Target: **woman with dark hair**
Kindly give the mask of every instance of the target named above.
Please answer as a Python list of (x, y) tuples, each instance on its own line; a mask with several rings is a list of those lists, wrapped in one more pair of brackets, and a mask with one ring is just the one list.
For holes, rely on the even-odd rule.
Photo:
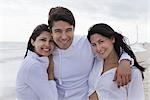
[[(54, 45), (51, 34), (46, 24), (41, 24), (36, 27), (33, 32), (29, 39), (27, 47), (27, 50), (25, 55), (24, 60), (20, 69), (17, 76), (16, 87), (17, 96), (17, 100), (58, 100), (58, 95), (57, 93), (56, 84), (54, 80), (53, 71), (52, 71), (53, 69), (52, 52), (54, 49)], [(52, 72), (48, 74), (48, 72)], [(48, 58), (49, 56), (50, 58), (50, 59)], [(49, 66), (49, 71), (48, 69)]]
[[(102, 23), (99, 24), (96, 24), (89, 29), (87, 38), (91, 44), (92, 48), (96, 55), (93, 69), (92, 70), (89, 77), (89, 96), (90, 100), (144, 100), (144, 90), (142, 80), (143, 77), (144, 79), (143, 72), (146, 69), (139, 65), (133, 52), (130, 47), (126, 43), (123, 36), (120, 34), (114, 31), (109, 25)], [(116, 71), (117, 65), (118, 67), (118, 62), (123, 52), (125, 52), (130, 56), (133, 58), (134, 62), (133, 66), (131, 66), (132, 70), (132, 78), (131, 82), (127, 85), (123, 87), (118, 88), (117, 85), (112, 79)], [(103, 58), (103, 61), (102, 61), (98, 58)]]

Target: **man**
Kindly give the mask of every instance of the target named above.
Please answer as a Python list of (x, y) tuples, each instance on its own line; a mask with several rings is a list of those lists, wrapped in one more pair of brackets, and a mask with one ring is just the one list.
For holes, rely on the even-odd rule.
[[(69, 9), (62, 7), (56, 7), (50, 9), (48, 22), (50, 31), (52, 32), (53, 39), (57, 47), (56, 48), (53, 54), (54, 64), (54, 73), (58, 89), (59, 99), (60, 100), (88, 100), (88, 95), (87, 97), (88, 89), (88, 80), (89, 74), (92, 68), (94, 59), (94, 55), (91, 49), (90, 44), (85, 36), (76, 36), (74, 35), (75, 25), (75, 21), (74, 17), (72, 13)], [(115, 77), (114, 79), (118, 84), (120, 86), (127, 84), (130, 80), (131, 79), (130, 74), (131, 76), (130, 68), (130, 64), (131, 58), (125, 53), (124, 52), (121, 58), (122, 59), (129, 59), (127, 60), (121, 60)]]

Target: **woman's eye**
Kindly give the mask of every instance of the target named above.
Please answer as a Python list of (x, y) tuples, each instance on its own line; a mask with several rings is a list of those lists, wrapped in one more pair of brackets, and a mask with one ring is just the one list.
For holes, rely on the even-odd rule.
[(101, 44), (105, 41), (99, 40), (101, 41), (98, 41), (99, 44)]
[(90, 44), (94, 47), (97, 45), (94, 44)]
[(42, 41), (46, 41), (46, 39), (39, 39)]

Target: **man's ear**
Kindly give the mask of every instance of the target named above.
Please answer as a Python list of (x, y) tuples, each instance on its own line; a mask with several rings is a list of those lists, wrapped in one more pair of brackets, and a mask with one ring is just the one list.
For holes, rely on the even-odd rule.
[(32, 38), (31, 41), (32, 46), (34, 46), (34, 40)]

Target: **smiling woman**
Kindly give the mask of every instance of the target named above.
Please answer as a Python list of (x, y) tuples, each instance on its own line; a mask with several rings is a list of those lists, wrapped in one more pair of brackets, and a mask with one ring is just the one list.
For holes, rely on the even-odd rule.
[[(41, 33), (42, 34), (38, 36), (35, 40), (31, 39), (31, 43), (34, 47), (34, 52), (36, 53), (40, 56), (50, 56), (48, 55), (52, 54), (53, 48), (54, 50), (54, 44), (52, 38), (52, 37), (49, 32), (44, 31)], [(50, 39), (47, 38), (51, 37), (50, 38)], [(53, 45), (51, 45), (52, 43)]]
[(57, 100), (58, 96), (57, 93), (56, 84), (54, 80), (53, 71), (52, 59), (52, 55), (51, 55), (54, 48), (54, 44), (52, 39), (51, 34), (46, 24), (41, 24), (36, 27), (32, 33), (30, 38), (29, 39), (27, 47), (27, 52), (26, 50), (25, 58), (19, 71), (17, 77), (16, 87), (17, 95), (17, 99), (20, 100)]
[[(140, 65), (139, 65), (133, 52), (129, 46), (126, 43), (123, 36), (120, 34), (116, 32), (108, 25), (104, 23), (99, 23), (94, 25), (89, 29), (87, 37), (92, 46), (93, 51), (95, 51), (96, 57), (94, 64), (94, 66), (90, 74), (89, 79), (89, 96), (90, 100), (144, 100), (145, 98), (144, 93), (144, 89), (143, 85), (142, 78), (144, 79), (143, 73), (145, 69), (145, 68)], [(134, 60), (134, 64), (130, 67), (132, 68), (131, 71), (132, 72), (131, 77), (132, 77), (130, 83), (126, 84), (126, 85), (119, 88), (117, 86), (116, 82), (112, 81), (112, 79), (116, 71), (120, 57), (123, 52), (127, 52), (133, 59)], [(100, 57), (104, 58), (103, 59), (101, 62)]]

